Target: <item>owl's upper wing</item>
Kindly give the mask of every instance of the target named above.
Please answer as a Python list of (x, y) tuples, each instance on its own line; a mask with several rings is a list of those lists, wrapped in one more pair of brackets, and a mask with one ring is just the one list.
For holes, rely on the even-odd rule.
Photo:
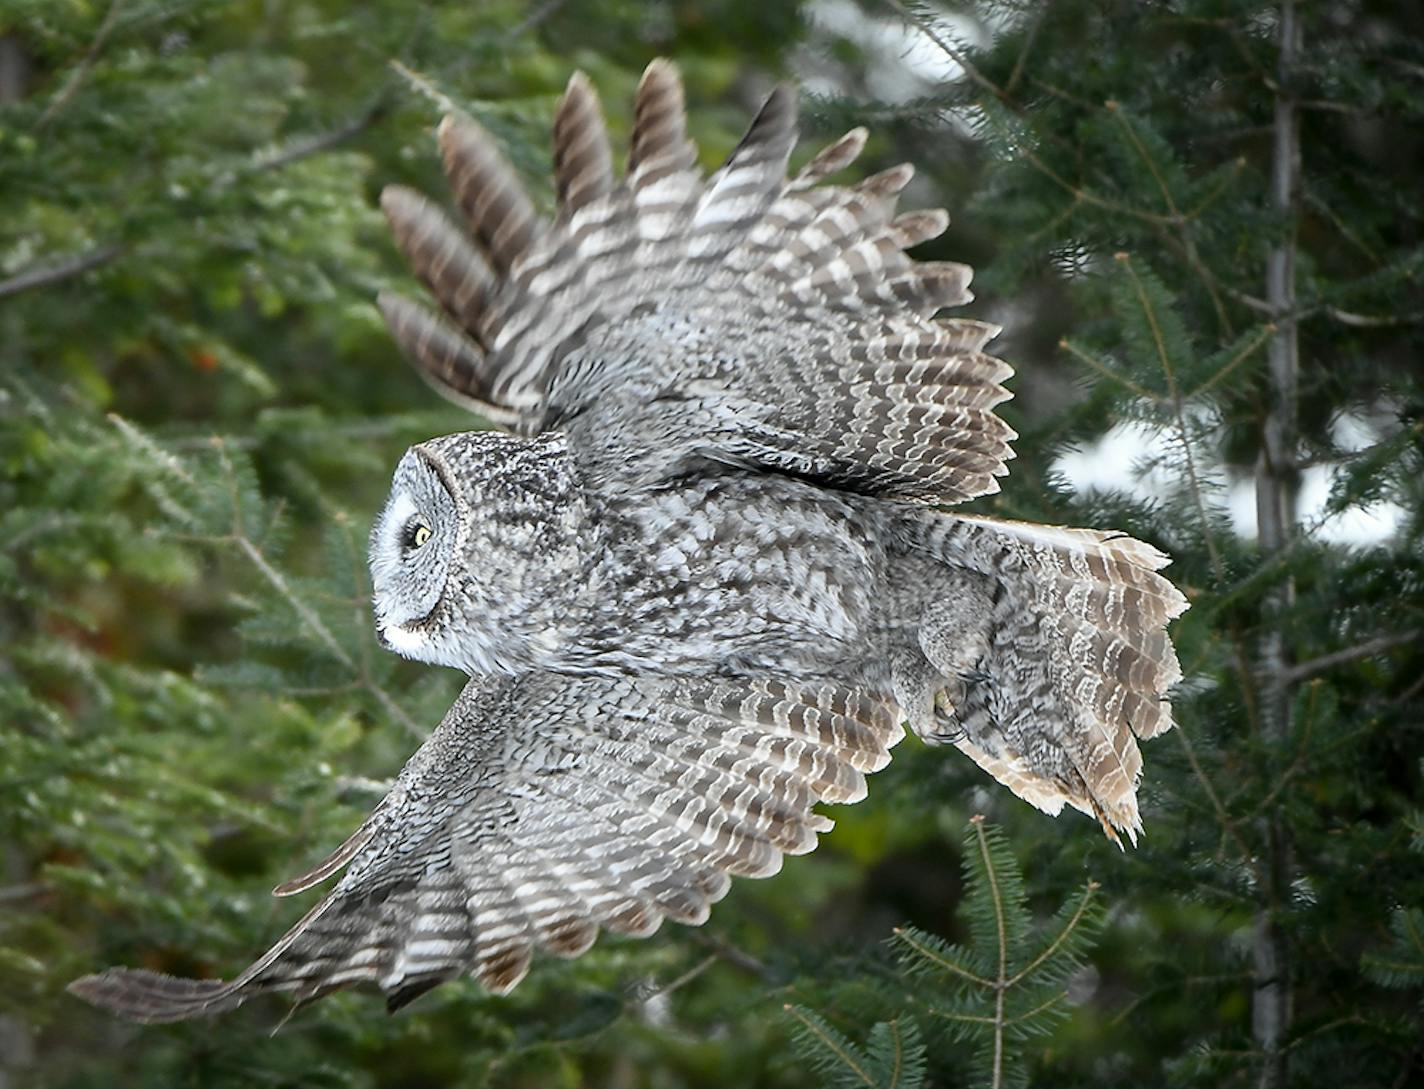
[(587, 951), (601, 927), (635, 936), (653, 933), (665, 917), (697, 925), (728, 888), (730, 875), (767, 876), (779, 870), (783, 854), (808, 852), (831, 821), (813, 811), (815, 802), (851, 802), (864, 796), (864, 773), (882, 768), (901, 732), (893, 704), (832, 686), (721, 679), (654, 683), (537, 674), (509, 680), (471, 682), (371, 816), (328, 860), (276, 892), (300, 892), (346, 867), (338, 884), (259, 960), (231, 982), (179, 979), (143, 970), (112, 969), (70, 984), (78, 996), (130, 1019), (159, 1023), (223, 1012), (260, 993), (285, 990), (302, 1002), (357, 983), (375, 983), (394, 1009), (467, 970), (494, 992), (507, 992), (524, 976), (537, 946), (566, 957)]
[(696, 457), (785, 471), (868, 493), (949, 503), (996, 490), (1015, 434), (992, 410), (1009, 395), (1001, 384), (1012, 369), (981, 350), (997, 329), (976, 320), (932, 320), (939, 308), (967, 303), (971, 270), (962, 264), (911, 262), (904, 250), (943, 232), (948, 218), (942, 210), (894, 215), (897, 196), (913, 174), (907, 163), (849, 187), (817, 184), (855, 159), (867, 136), (855, 129), (788, 179), (785, 168), (796, 136), (794, 94), (784, 86), (771, 95), (738, 148), (710, 178), (703, 178), (687, 135), (681, 83), (671, 63), (652, 63), (639, 85), (627, 175), (616, 181), (600, 107), (588, 80), (575, 74), (558, 109), (553, 136), (557, 217), (544, 223), (487, 134), (471, 121), (447, 118), (439, 131), (446, 173), (474, 237), (413, 191), (393, 186), (382, 197), (399, 246), (444, 309), (441, 317), (398, 296), (382, 295), (381, 306), (396, 337), (422, 374), (445, 395), (523, 433), (563, 429), (595, 488), (671, 475)]

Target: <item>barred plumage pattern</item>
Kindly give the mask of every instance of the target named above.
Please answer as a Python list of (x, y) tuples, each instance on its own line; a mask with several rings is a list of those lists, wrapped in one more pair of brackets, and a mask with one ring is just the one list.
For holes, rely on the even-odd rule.
[(811, 808), (818, 802), (855, 802), (865, 795), (865, 775), (883, 767), (902, 732), (894, 705), (886, 698), (827, 685), (789, 685), (770, 680), (703, 680), (657, 683), (534, 675), (504, 682), (472, 681), (366, 823), (330, 858), (277, 890), (283, 896), (301, 891), (345, 868), (338, 885), (262, 958), (231, 982), (181, 980), (147, 971), (115, 969), (73, 983), (75, 994), (143, 1022), (163, 1022), (222, 1012), (266, 991), (289, 992), (302, 1002), (357, 983), (376, 983), (393, 1009), (466, 970), (493, 991), (505, 993), (523, 979), (535, 948), (574, 957), (591, 946), (600, 928), (641, 937), (655, 932), (664, 918), (697, 925), (727, 890), (730, 876), (767, 876), (780, 870), (783, 855), (809, 852), (832, 823)]
[(1170, 561), (1156, 548), (1117, 533), (936, 514), (905, 524), (909, 538), (953, 564), (992, 578), (998, 590), (987, 631), (991, 632), (981, 669), (1013, 675), (1013, 683), (970, 686), (955, 718), (962, 734), (954, 743), (988, 772), (1034, 806), (1056, 815), (1065, 803), (1099, 819), (1110, 838), (1123, 831), (1135, 842), (1141, 825), (1135, 794), (1142, 762), (1135, 738), (1149, 739), (1171, 728), (1170, 704), (1162, 697), (1183, 675), (1165, 626), (1188, 608), (1183, 594), (1156, 572)]
[[(994, 326), (935, 314), (968, 301), (968, 267), (912, 261), (904, 250), (944, 231), (944, 211), (895, 212), (912, 169), (900, 165), (849, 187), (825, 183), (859, 155), (867, 134), (855, 129), (786, 177), (795, 131), (795, 97), (779, 88), (722, 168), (704, 179), (688, 136), (676, 68), (655, 61), (639, 85), (626, 175), (616, 179), (601, 110), (589, 81), (575, 74), (554, 118), (555, 217), (545, 222), (490, 139), (470, 120), (446, 119), (438, 134), (446, 172), (468, 232), (420, 194), (393, 186), (381, 198), (397, 242), (443, 313), (385, 294), (380, 307), (409, 358), (438, 391), (524, 437), (445, 436), (407, 453), (372, 542), (378, 625), (402, 654), (510, 676), (475, 678), (364, 825), (326, 860), (276, 891), (296, 894), (344, 870), (334, 889), (259, 961), (231, 982), (187, 981), (118, 968), (74, 983), (76, 994), (138, 1021), (169, 1021), (227, 1010), (264, 991), (285, 991), (304, 1001), (358, 982), (379, 986), (393, 1009), (465, 970), (500, 993), (522, 979), (536, 948), (574, 957), (601, 929), (647, 935), (665, 918), (699, 924), (734, 876), (767, 876), (831, 825), (814, 804), (857, 801), (908, 721), (929, 741), (950, 741), (1020, 797), (1053, 814), (1067, 804), (1136, 840), (1139, 740), (1171, 727), (1167, 691), (1182, 675), (1165, 626), (1186, 608), (1156, 549), (1118, 534), (998, 521), (928, 510), (996, 491), (1015, 435), (995, 414), (1011, 369), (984, 352)], [(426, 536), (450, 544), (390, 599), (409, 558), (395, 542), (424, 489), (442, 496), (450, 519)]]
[[(554, 427), (571, 433), (591, 486), (627, 487), (631, 466), (666, 477), (697, 457), (792, 471), (870, 494), (953, 503), (997, 490), (1014, 433), (992, 410), (1010, 395), (1001, 384), (1012, 369), (982, 351), (997, 329), (975, 320), (930, 320), (936, 310), (969, 302), (970, 269), (960, 264), (912, 262), (903, 250), (940, 234), (949, 221), (942, 210), (895, 215), (896, 199), (913, 174), (907, 163), (848, 187), (818, 184), (853, 161), (866, 140), (863, 129), (848, 134), (788, 180), (784, 169), (795, 139), (795, 96), (783, 86), (770, 97), (739, 147), (709, 179), (702, 178), (686, 134), (681, 84), (672, 65), (655, 61), (639, 86), (627, 177), (615, 183), (601, 113), (589, 82), (574, 76), (558, 110), (555, 131), (557, 215), (552, 225), (538, 221), (494, 143), (469, 120), (446, 119), (439, 137), (452, 189), (480, 249), (423, 196), (394, 186), (382, 197), (397, 243), (445, 311), (442, 318), (396, 295), (380, 301), (393, 332), (423, 375), (445, 395), (527, 435)], [(649, 433), (677, 436), (676, 444), (647, 444)]]

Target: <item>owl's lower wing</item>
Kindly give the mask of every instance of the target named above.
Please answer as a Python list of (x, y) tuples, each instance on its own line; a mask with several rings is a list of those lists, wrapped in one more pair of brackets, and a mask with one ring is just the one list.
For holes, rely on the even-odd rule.
[(883, 767), (901, 733), (896, 708), (884, 699), (838, 688), (740, 680), (651, 683), (536, 675), (511, 680), (471, 682), (368, 820), (331, 858), (276, 891), (299, 892), (345, 867), (340, 882), (258, 961), (231, 982), (179, 979), (143, 970), (111, 969), (69, 985), (77, 996), (135, 1021), (166, 1022), (223, 1012), (262, 992), (283, 991), (304, 1002), (357, 983), (378, 985), (393, 1010), (445, 981), (468, 971), (494, 992), (507, 992), (524, 977), (536, 948), (571, 957), (588, 950), (601, 928), (630, 935), (651, 935), (665, 918), (697, 926), (736, 876), (767, 876), (779, 870), (783, 855), (809, 852), (832, 822), (812, 810), (816, 802), (853, 802), (865, 795), (864, 774)]
[(472, 122), (446, 119), (439, 133), (447, 174), (473, 237), (417, 193), (393, 186), (382, 197), (397, 243), (446, 312), (442, 318), (398, 296), (382, 296), (381, 307), (398, 341), (426, 379), (449, 397), (527, 435), (551, 427), (567, 432), (593, 486), (613, 488), (675, 474), (697, 457), (790, 472), (872, 494), (952, 503), (997, 490), (1015, 433), (994, 413), (1012, 369), (982, 351), (996, 328), (970, 320), (931, 320), (940, 308), (967, 303), (971, 269), (961, 264), (913, 262), (905, 249), (941, 234), (949, 220), (942, 209), (895, 215), (898, 195), (913, 175), (908, 163), (849, 187), (818, 184), (853, 161), (865, 143), (865, 130), (854, 130), (789, 179), (785, 168), (796, 136), (795, 97), (785, 86), (771, 96), (736, 151), (710, 178), (703, 178), (687, 134), (681, 85), (675, 67), (659, 60), (648, 68), (638, 90), (627, 176), (616, 182), (600, 107), (588, 81), (576, 74), (559, 108), (554, 131), (557, 217), (545, 224), (487, 134)]

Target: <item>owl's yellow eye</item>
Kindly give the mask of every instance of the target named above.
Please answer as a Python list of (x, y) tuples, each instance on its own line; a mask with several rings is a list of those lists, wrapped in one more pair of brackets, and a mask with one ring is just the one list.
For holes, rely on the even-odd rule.
[(402, 545), (404, 549), (409, 550), (417, 549), (424, 545), (433, 535), (433, 530), (422, 518), (413, 518), (405, 524), (402, 533)]

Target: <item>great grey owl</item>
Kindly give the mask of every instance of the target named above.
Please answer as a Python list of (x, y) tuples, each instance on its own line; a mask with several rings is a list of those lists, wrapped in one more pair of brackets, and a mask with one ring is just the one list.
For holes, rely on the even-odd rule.
[(707, 180), (698, 172), (675, 68), (655, 61), (639, 85), (627, 177), (615, 181), (598, 101), (582, 75), (571, 80), (555, 120), (556, 218), (543, 222), (486, 135), (470, 121), (446, 119), (439, 133), (447, 172), (471, 235), (414, 192), (389, 188), (382, 199), (400, 247), (445, 310), (442, 317), (395, 296), (380, 301), (396, 337), (432, 385), (515, 433), (473, 432), (429, 440), (406, 453), (372, 535), (371, 563), (379, 637), (400, 654), (461, 669), (474, 678), (370, 819), (324, 863), (276, 891), (299, 892), (345, 868), (337, 885), (265, 956), (233, 982), (178, 980), (116, 969), (73, 985), (83, 997), (141, 1021), (173, 1020), (227, 1009), (264, 990), (288, 990), (304, 1001), (357, 982), (377, 983), (393, 1008), (465, 970), (499, 992), (519, 982), (537, 946), (568, 956), (587, 950), (600, 928), (645, 935), (665, 917), (698, 924), (734, 875), (768, 875), (830, 825), (813, 805), (857, 800), (908, 723), (925, 741), (952, 743), (1021, 797), (1052, 814), (1066, 803), (1135, 839), (1141, 739), (1171, 726), (1165, 691), (1182, 676), (1165, 628), (1186, 601), (1157, 571), (1167, 559), (1152, 547), (1115, 533), (999, 521), (938, 510), (997, 489), (1015, 435), (994, 413), (1011, 369), (982, 352), (993, 326), (933, 315), (969, 299), (964, 265), (911, 262), (904, 250), (944, 231), (944, 212), (894, 213), (911, 168), (896, 167), (849, 188), (820, 183), (856, 158), (866, 135), (857, 129), (786, 177), (796, 126), (793, 94), (775, 91), (730, 159)]

